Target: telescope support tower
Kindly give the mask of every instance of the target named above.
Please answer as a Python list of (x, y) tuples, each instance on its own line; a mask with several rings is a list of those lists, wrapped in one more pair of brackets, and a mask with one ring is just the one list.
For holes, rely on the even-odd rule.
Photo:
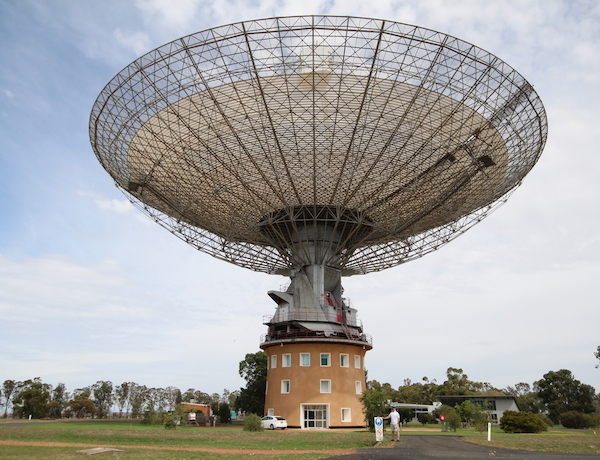
[(269, 291), (269, 295), (277, 304), (275, 314), (266, 318), (264, 322), (269, 328), (261, 343), (261, 347), (268, 355), (267, 387), (265, 410), (266, 415), (280, 415), (286, 418), (290, 427), (311, 428), (363, 427), (365, 423), (360, 398), (366, 386), (364, 362), (366, 352), (372, 348), (372, 339), (363, 332), (362, 324), (357, 318), (356, 311), (342, 295), (341, 270), (323, 265), (310, 265), (294, 270), (289, 287), (281, 291)]

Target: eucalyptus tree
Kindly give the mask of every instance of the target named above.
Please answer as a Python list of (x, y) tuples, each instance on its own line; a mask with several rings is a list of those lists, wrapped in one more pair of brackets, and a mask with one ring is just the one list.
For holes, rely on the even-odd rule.
[(43, 383), (38, 376), (35, 379), (17, 383), (18, 391), (13, 399), (13, 413), (21, 417), (42, 418), (48, 415), (48, 406), (50, 402), (50, 391), (53, 389), (51, 385)]
[(93, 394), (93, 400), (97, 410), (98, 417), (102, 418), (106, 417), (110, 414), (110, 410), (112, 406), (113, 398), (113, 386), (112, 382), (108, 381), (98, 381), (91, 387)]
[(14, 380), (4, 380), (2, 387), (2, 398), (4, 401), (4, 408), (5, 406), (4, 414), (4, 418), (7, 418), (8, 409), (9, 405), (17, 384)]
[(542, 379), (536, 382), (539, 398), (546, 408), (550, 417), (554, 420), (559, 419), (561, 413), (572, 411), (588, 414), (595, 412), (594, 402), (596, 395), (594, 388), (575, 379), (571, 371), (564, 369), (557, 371), (551, 371), (545, 374)]

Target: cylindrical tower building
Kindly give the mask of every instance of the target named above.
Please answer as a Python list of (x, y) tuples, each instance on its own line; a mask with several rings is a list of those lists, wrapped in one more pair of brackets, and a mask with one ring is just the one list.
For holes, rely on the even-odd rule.
[(276, 313), (263, 321), (270, 328), (261, 341), (261, 347), (268, 355), (267, 385), (265, 411), (266, 415), (280, 415), (286, 417), (289, 426), (305, 428), (350, 427), (364, 426), (365, 422), (360, 398), (366, 386), (364, 365), (365, 353), (372, 348), (371, 338), (363, 332), (362, 326), (348, 300), (342, 297), (339, 270), (313, 265), (297, 271), (292, 278), (292, 282), (285, 291), (270, 291), (269, 295), (277, 304)]
[(268, 374), (265, 407), (265, 413), (269, 415), (283, 415), (287, 420), (288, 426), (306, 428), (340, 428), (361, 427), (365, 425), (362, 405), (360, 399), (365, 388), (364, 356), (371, 346), (367, 341), (353, 340), (330, 337), (317, 337), (316, 331), (314, 337), (272, 339), (268, 335), (261, 345), (268, 355)]

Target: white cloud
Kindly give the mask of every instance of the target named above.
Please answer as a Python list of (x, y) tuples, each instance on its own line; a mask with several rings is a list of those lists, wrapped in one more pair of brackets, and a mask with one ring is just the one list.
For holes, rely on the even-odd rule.
[(4, 256), (0, 256), (0, 308), (3, 318), (28, 322), (44, 322), (66, 314), (72, 319), (79, 317), (112, 319), (136, 317), (136, 313), (127, 303), (115, 304), (114, 292), (120, 291), (123, 296), (127, 291), (127, 282), (117, 263), (109, 260), (91, 265), (81, 265), (63, 256), (47, 256), (40, 258), (15, 260)]
[(131, 32), (123, 31), (120, 29), (116, 29), (113, 33), (114, 38), (121, 44), (128, 49), (132, 51), (137, 55), (141, 55), (151, 50), (151, 41), (149, 37), (146, 33), (140, 32)]
[(135, 0), (136, 7), (140, 9), (147, 23), (156, 22), (163, 24), (163, 27), (172, 28), (185, 28), (192, 21), (196, 18), (200, 10), (204, 10), (207, 4), (213, 3), (200, 0), (180, 0), (176, 2), (171, 2), (163, 0)]
[(151, 220), (136, 209), (130, 201), (126, 199), (107, 198), (95, 193), (80, 190), (76, 193), (80, 196), (91, 198), (97, 207), (105, 211), (119, 215), (125, 215), (133, 218), (137, 222), (147, 226), (153, 224)]
[(101, 209), (110, 211), (119, 214), (132, 214), (137, 212), (134, 206), (126, 199), (119, 200), (112, 198), (113, 199), (108, 199), (95, 193), (87, 191), (78, 191), (77, 194), (81, 196), (92, 198), (95, 204)]
[[(84, 265), (65, 256), (48, 256), (18, 259), (0, 255), (0, 315), (3, 319), (0, 337), (0, 368), (5, 370), (4, 378), (22, 380), (33, 377), (32, 372), (48, 383), (66, 382), (70, 390), (106, 379), (115, 382), (130, 380), (151, 386), (195, 387), (211, 392), (221, 392), (225, 387), (233, 390), (244, 385), (237, 373), (237, 365), (247, 352), (257, 352), (259, 335), (265, 331), (260, 321), (262, 313), (272, 311), (272, 303), (264, 293), (275, 278), (257, 275), (258, 283), (247, 277), (232, 282), (241, 269), (215, 261), (215, 267), (184, 263), (187, 273), (161, 270), (156, 266), (140, 277), (135, 277), (113, 259)], [(161, 263), (172, 268), (182, 262), (177, 254), (169, 255)], [(149, 274), (155, 278), (143, 280)], [(137, 264), (148, 263), (140, 259)]]
[(7, 89), (3, 89), (2, 92), (7, 98), (11, 99), (15, 97), (15, 94), (11, 91)]
[[(463, 242), (460, 249), (447, 248), (446, 254), (440, 253), (442, 260), (424, 260), (346, 283), (347, 292), (353, 299), (365, 326), (365, 331), (374, 336), (375, 348), (366, 356), (371, 378), (397, 385), (406, 377), (416, 380), (425, 375), (443, 380), (446, 366), (462, 367), (468, 374), (501, 387), (523, 381), (531, 383), (549, 370), (565, 367), (578, 374), (581, 380), (598, 388), (599, 376), (594, 373), (592, 354), (600, 314), (588, 292), (600, 270), (600, 262), (556, 264), (522, 272), (514, 271), (513, 265), (498, 266), (498, 262), (478, 261)], [(441, 264), (445, 268), (442, 276), (435, 273)]]

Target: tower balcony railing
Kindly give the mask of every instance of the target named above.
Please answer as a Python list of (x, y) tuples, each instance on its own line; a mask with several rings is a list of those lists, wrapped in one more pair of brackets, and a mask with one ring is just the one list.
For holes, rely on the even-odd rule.
[(371, 335), (358, 332), (359, 331), (348, 330), (347, 332), (343, 332), (304, 330), (292, 330), (288, 331), (277, 331), (273, 333), (265, 334), (261, 335), (261, 345), (267, 344), (271, 342), (291, 342), (304, 339), (333, 340), (348, 340), (356, 342), (361, 342), (370, 347), (372, 347), (372, 339)]
[(319, 322), (326, 322), (339, 324), (343, 324), (347, 326), (362, 329), (362, 323), (359, 319), (345, 316), (345, 318), (340, 314), (334, 311), (329, 313), (321, 312), (280, 312), (273, 315), (267, 315), (263, 316), (263, 324), (267, 325), (277, 323), (291, 322), (296, 321)]

